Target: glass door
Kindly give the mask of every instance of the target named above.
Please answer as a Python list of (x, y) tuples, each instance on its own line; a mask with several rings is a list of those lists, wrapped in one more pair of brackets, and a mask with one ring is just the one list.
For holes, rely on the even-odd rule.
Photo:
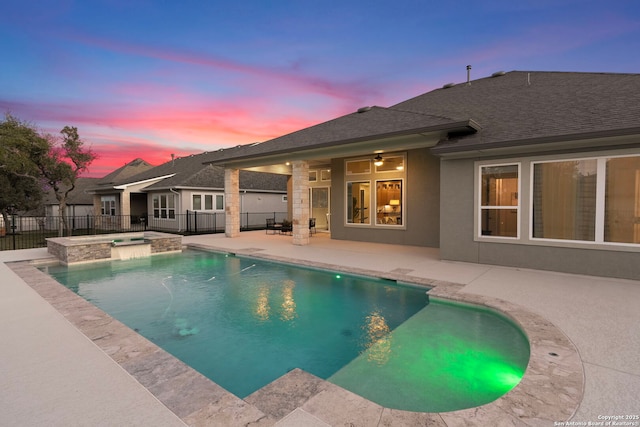
[(329, 204), (329, 187), (312, 187), (310, 190), (310, 218), (316, 218), (316, 229), (319, 231), (330, 231)]

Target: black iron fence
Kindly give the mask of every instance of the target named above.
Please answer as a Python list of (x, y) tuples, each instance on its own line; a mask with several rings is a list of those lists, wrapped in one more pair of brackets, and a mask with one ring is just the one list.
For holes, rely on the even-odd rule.
[[(224, 213), (209, 213), (197, 211), (188, 211), (183, 214), (176, 214), (171, 217), (160, 218), (133, 216), (67, 216), (66, 221), (66, 235), (76, 236), (143, 231), (158, 231), (185, 235), (221, 233), (225, 231), (226, 218)], [(61, 220), (59, 216), (33, 216), (11, 215), (6, 220), (0, 215), (0, 250), (28, 249), (47, 246), (46, 239), (52, 237), (58, 237)], [(240, 231), (266, 229), (266, 218), (274, 218), (276, 222), (280, 222), (287, 217), (286, 212), (246, 212), (240, 214)]]

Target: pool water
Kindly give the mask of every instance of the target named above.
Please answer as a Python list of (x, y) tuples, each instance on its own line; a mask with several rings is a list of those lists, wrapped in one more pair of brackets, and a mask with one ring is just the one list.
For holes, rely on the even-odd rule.
[(429, 300), (424, 288), (398, 285), (393, 282), (309, 269), (210, 252), (186, 251), (180, 254), (70, 266), (43, 267), (48, 273), (75, 292), (239, 397), (243, 398), (293, 369), (299, 368), (351, 390), (384, 406), (400, 409), (426, 411), (461, 409), (489, 402), (511, 389), (521, 378), (529, 357), (528, 341), (516, 327), (493, 312)]

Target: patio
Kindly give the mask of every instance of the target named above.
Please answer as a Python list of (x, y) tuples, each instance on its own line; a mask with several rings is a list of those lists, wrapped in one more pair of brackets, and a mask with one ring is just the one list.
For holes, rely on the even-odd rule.
[[(439, 261), (437, 249), (331, 240), (321, 232), (313, 236), (308, 246), (293, 246), (289, 237), (274, 238), (258, 231), (241, 233), (239, 237), (230, 239), (220, 235), (185, 236), (182, 243), (210, 247), (232, 252), (252, 252), (261, 256), (289, 259), (305, 263), (321, 263), (349, 269), (363, 269), (379, 275), (405, 274), (420, 279), (459, 283), (463, 292), (479, 297), (498, 298), (522, 307), (547, 319), (562, 331), (577, 348), (584, 366), (585, 388), (582, 402), (571, 420), (577, 422), (600, 421), (603, 415), (638, 415), (637, 397), (640, 393), (640, 365), (636, 362), (640, 349), (640, 337), (637, 332), (640, 316), (636, 301), (640, 301), (640, 282), (482, 265)], [(183, 421), (69, 322), (6, 266), (6, 262), (50, 257), (44, 248), (0, 253), (0, 314), (3, 345), (0, 351), (0, 379), (4, 398), (0, 404), (0, 423), (34, 425), (100, 424), (105, 425), (184, 425)], [(298, 407), (275, 424), (279, 426), (299, 425), (313, 420), (318, 425), (329, 425)], [(372, 425), (394, 425), (392, 420), (377, 419)], [(275, 425), (265, 419), (261, 425)], [(445, 425), (441, 418), (437, 424)]]

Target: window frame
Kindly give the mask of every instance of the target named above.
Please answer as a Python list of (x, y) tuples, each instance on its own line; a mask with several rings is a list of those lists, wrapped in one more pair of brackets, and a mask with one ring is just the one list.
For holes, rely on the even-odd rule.
[[(220, 212), (224, 211), (224, 194), (219, 193), (215, 192), (192, 192), (191, 195), (191, 210), (197, 212)], [(195, 202), (196, 198), (200, 198), (200, 207), (196, 209), (196, 204)], [(218, 208), (218, 200), (221, 199), (221, 208)], [(211, 202), (211, 208), (207, 208), (209, 202)]]
[[(402, 169), (395, 168), (390, 170), (378, 171), (374, 164), (371, 156), (365, 157), (362, 156), (344, 159), (344, 227), (364, 227), (381, 229), (406, 230), (407, 194), (407, 152), (391, 152), (382, 154), (383, 158), (397, 158), (401, 159)], [(400, 206), (401, 212), (400, 219), (400, 223), (392, 224), (388, 224), (378, 223), (378, 206), (377, 183), (385, 181), (401, 181)], [(368, 222), (364, 223), (354, 222), (349, 222), (349, 211), (348, 188), (349, 184), (357, 183), (368, 182), (370, 187), (368, 203)], [(352, 173), (348, 171), (348, 165), (353, 162), (368, 162), (369, 167), (367, 172)]]
[[(611, 159), (630, 157), (640, 157), (640, 153), (636, 154), (587, 155), (584, 156), (566, 157), (556, 159), (530, 160), (530, 210), (529, 233), (529, 239), (533, 242), (567, 243), (591, 246), (595, 245), (607, 247), (621, 246), (625, 247), (640, 248), (640, 243), (617, 242), (605, 241), (606, 200), (607, 196), (606, 191), (607, 161)], [(595, 207), (595, 235), (593, 241), (585, 240), (578, 240), (560, 239), (533, 237), (533, 208), (534, 164), (561, 162), (580, 161), (587, 161), (589, 160), (596, 160), (596, 184)]]
[[(517, 161), (511, 162), (489, 163), (478, 164), (476, 167), (476, 188), (475, 192), (476, 206), (476, 229), (475, 233), (476, 239), (502, 240), (505, 239), (511, 241), (520, 240), (521, 236), (522, 217), (521, 219), (522, 205), (522, 162)], [(503, 166), (517, 166), (517, 177), (518, 181), (517, 188), (517, 205), (500, 205), (496, 206), (492, 205), (482, 206), (482, 200), (483, 168), (500, 167)], [(495, 236), (482, 234), (483, 231), (482, 226), (483, 210), (491, 210), (516, 210), (516, 236)]]
[[(613, 242), (604, 240), (605, 215), (606, 167), (606, 160), (627, 157), (639, 157), (640, 153), (637, 148), (597, 151), (587, 151), (549, 155), (511, 157), (502, 159), (486, 159), (474, 161), (474, 191), (473, 198), (474, 220), (473, 241), (480, 243), (484, 242), (572, 248), (580, 249), (633, 252), (640, 252), (640, 243)], [(540, 238), (533, 238), (534, 163), (557, 162), (583, 160), (600, 160), (597, 165), (596, 204), (596, 232), (595, 241)], [(521, 165), (519, 173), (519, 198), (518, 238), (490, 236), (481, 234), (480, 198), (481, 194), (481, 168), (500, 165), (517, 164)]]
[[(376, 190), (374, 198), (375, 205), (376, 217), (375, 225), (379, 227), (383, 227), (396, 228), (404, 226), (404, 218), (406, 210), (404, 207), (405, 195), (405, 178), (395, 178), (383, 178), (375, 180), (375, 186)], [(382, 212), (378, 212), (378, 185), (389, 181), (400, 181), (400, 187), (399, 189), (400, 193), (398, 198), (400, 202), (399, 208), (400, 210), (399, 214), (400, 222), (398, 223), (378, 223), (378, 214)], [(395, 212), (395, 210), (392, 206), (393, 212)]]
[[(116, 216), (116, 196), (101, 196), (101, 215), (104, 216)], [(108, 213), (106, 211), (105, 206), (107, 203), (109, 204)]]
[[(372, 195), (372, 189), (371, 180), (364, 179), (360, 180), (346, 181), (345, 184), (345, 223), (347, 226), (362, 227), (368, 227), (372, 226), (371, 215), (371, 205), (373, 196)], [(368, 206), (366, 209), (370, 212), (367, 218), (367, 222), (349, 222), (349, 193), (348, 189), (350, 184), (355, 184), (353, 183), (364, 184), (369, 184), (369, 189)]]
[[(172, 193), (156, 193), (152, 195), (152, 218), (159, 220), (169, 220), (174, 221), (176, 218), (176, 195)], [(163, 196), (167, 203), (163, 206)], [(172, 200), (174, 202), (172, 204), (168, 201)]]

